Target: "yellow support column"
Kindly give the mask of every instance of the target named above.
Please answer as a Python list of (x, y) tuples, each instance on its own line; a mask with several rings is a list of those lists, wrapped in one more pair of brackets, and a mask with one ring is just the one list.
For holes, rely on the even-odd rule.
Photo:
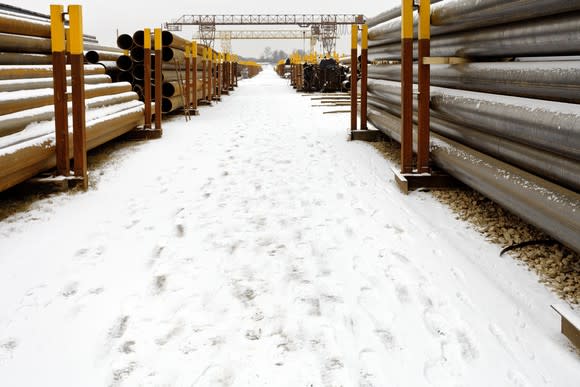
[(63, 16), (65, 8), (61, 5), (50, 5), (51, 21), (51, 38), (54, 88), (55, 131), (56, 149), (57, 175), (68, 176), (70, 173), (69, 154), (68, 121), (66, 69), (66, 57), (65, 32)]
[(155, 70), (155, 130), (162, 130), (162, 30), (159, 28), (155, 28), (154, 33)]
[(197, 43), (193, 40), (191, 44), (192, 58), (192, 78), (193, 76), (192, 85), (193, 92), (192, 103), (193, 114), (196, 115), (198, 114), (198, 108), (197, 101), (198, 103), (197, 88), (198, 81), (197, 68)]
[(419, 52), (418, 81), (419, 85), (418, 128), (417, 169), (419, 173), (430, 173), (429, 162), (430, 154), (430, 87), (430, 68), (429, 64), (425, 63), (425, 58), (430, 56), (430, 0), (421, 0), (419, 8)]
[(145, 27), (144, 32), (144, 97), (145, 111), (144, 128), (149, 129), (151, 128), (151, 114), (152, 116), (151, 107), (151, 41), (151, 30)]
[(401, 173), (411, 173), (413, 170), (413, 71), (413, 0), (402, 0), (402, 12), (401, 35), (402, 40), (401, 47), (401, 128)]
[(351, 28), (351, 86), (351, 139), (352, 137), (352, 132), (357, 130), (357, 83), (358, 79), (357, 62), (358, 34), (358, 25), (353, 24)]
[(362, 30), (362, 34), (361, 61), (361, 109), (360, 126), (361, 130), (368, 130), (367, 119), (367, 96), (368, 74), (368, 25), (363, 23)]
[(72, 91), (73, 127), (73, 143), (74, 171), (75, 177), (82, 179), (82, 186), (84, 190), (88, 189), (87, 156), (86, 131), (85, 106), (84, 73), (84, 60), (82, 6), (78, 5), (72, 5), (68, 6), (69, 20), (70, 48), (71, 75)]

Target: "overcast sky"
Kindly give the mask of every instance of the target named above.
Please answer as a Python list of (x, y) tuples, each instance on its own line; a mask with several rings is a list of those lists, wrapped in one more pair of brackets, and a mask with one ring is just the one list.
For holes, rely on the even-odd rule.
[[(33, 11), (49, 14), (49, 3), (62, 4), (83, 4), (85, 33), (96, 35), (100, 42), (109, 45), (115, 45), (117, 30), (121, 33), (132, 33), (136, 30), (146, 27), (159, 27), (163, 23), (185, 14), (259, 14), (292, 13), (302, 14), (307, 13), (334, 13), (363, 14), (368, 17), (399, 4), (401, 0), (357, 0), (353, 1), (337, 0), (295, 0), (291, 1), (253, 0), (236, 1), (230, 0), (162, 0), (158, 1), (144, 0), (81, 0), (73, 2), (66, 2), (34, 0), (3, 1)], [(265, 47), (269, 46), (273, 49), (282, 49), (288, 52), (295, 48), (303, 49), (303, 41), (278, 41), (232, 41), (232, 48), (235, 53), (246, 56), (258, 56), (262, 54)], [(349, 48), (348, 38), (342, 38), (338, 45), (338, 50), (346, 53)], [(185, 27), (181, 35), (186, 38), (191, 38), (196, 27)], [(232, 29), (240, 27), (222, 26), (217, 29)], [(272, 26), (267, 28), (275, 29), (289, 28)], [(219, 41), (215, 48), (220, 49)], [(255, 27), (249, 27), (245, 29), (258, 29)], [(307, 41), (306, 48), (310, 47)]]

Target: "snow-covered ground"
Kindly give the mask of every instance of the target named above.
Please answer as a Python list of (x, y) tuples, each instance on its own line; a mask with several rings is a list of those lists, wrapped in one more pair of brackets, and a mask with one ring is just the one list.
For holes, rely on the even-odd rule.
[(61, 195), (35, 203), (30, 210), (0, 222), (0, 386), (532, 386), (579, 386), (580, 360), (559, 331), (559, 318), (548, 306), (559, 301), (524, 268), (499, 254), (499, 247), (488, 243), (425, 192), (402, 196), (393, 181), (391, 165), (369, 144), (347, 141), (348, 114), (326, 115), (268, 69), (255, 79), (242, 81), (235, 93), (186, 124), (180, 116), (166, 124), (163, 139), (128, 147), (93, 175), (101, 175), (97, 187), (84, 194)]

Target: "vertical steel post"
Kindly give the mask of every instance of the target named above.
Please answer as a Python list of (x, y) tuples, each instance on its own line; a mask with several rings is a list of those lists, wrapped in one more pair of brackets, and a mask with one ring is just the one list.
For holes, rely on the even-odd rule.
[(190, 107), (191, 85), (191, 58), (190, 47), (188, 44), (185, 48), (185, 78), (184, 99), (184, 110), (189, 112)]
[(222, 54), (220, 53), (218, 53), (218, 97), (221, 98), (222, 90), (223, 75)]
[(401, 116), (401, 173), (411, 173), (413, 170), (413, 74), (413, 0), (402, 0), (401, 47), (401, 107), (402, 111)]
[(159, 28), (155, 28), (154, 32), (155, 70), (155, 130), (162, 130), (162, 62), (162, 30)]
[(70, 164), (68, 130), (68, 121), (66, 69), (65, 35), (64, 20), (63, 21), (64, 7), (61, 5), (50, 5), (51, 21), (51, 37), (54, 91), (55, 128), (57, 173), (59, 175), (68, 176), (70, 173)]
[(87, 158), (86, 129), (85, 108), (84, 73), (83, 27), (82, 12), (82, 6), (78, 5), (70, 5), (68, 8), (69, 17), (70, 49), (72, 96), (73, 122), (73, 142), (74, 170), (75, 176), (82, 178), (82, 185), (85, 191), (88, 187)]
[(368, 130), (367, 119), (367, 96), (368, 74), (368, 26), (365, 22), (362, 27), (361, 56), (361, 109), (360, 126), (361, 130)]
[(210, 48), (207, 49), (208, 69), (208, 85), (207, 83), (208, 91), (208, 97), (209, 101), (213, 101), (213, 94), (212, 90), (213, 84), (213, 60), (212, 62), (213, 50)]
[(207, 79), (206, 63), (207, 51), (206, 47), (202, 47), (202, 99), (205, 101), (207, 98)]
[(419, 84), (418, 119), (418, 126), (417, 169), (419, 173), (429, 173), (430, 132), (430, 65), (424, 63), (424, 58), (430, 56), (430, 0), (420, 0), (419, 11), (419, 37), (418, 46), (419, 53), (418, 80)]
[(358, 72), (357, 68), (358, 66), (357, 59), (358, 37), (358, 25), (354, 24), (353, 23), (351, 31), (351, 87), (351, 132), (357, 130), (357, 90)]
[(149, 28), (144, 28), (144, 35), (145, 36), (144, 43), (144, 97), (145, 111), (144, 128), (150, 129), (152, 125), (151, 124), (151, 118), (152, 114), (151, 109), (151, 38), (151, 32)]
[(198, 81), (197, 68), (197, 44), (194, 40), (191, 45), (192, 47), (192, 64), (193, 78), (192, 87), (193, 91), (192, 108), (196, 111), (198, 107), (197, 104), (198, 100), (197, 93), (197, 85)]

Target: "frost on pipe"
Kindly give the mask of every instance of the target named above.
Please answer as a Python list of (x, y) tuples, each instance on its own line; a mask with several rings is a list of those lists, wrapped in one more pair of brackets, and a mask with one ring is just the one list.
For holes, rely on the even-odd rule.
[[(491, 0), (475, 2), (471, 0), (452, 0), (431, 6), (431, 35), (439, 35), (500, 25), (504, 25), (516, 22), (580, 11), (580, 2), (576, 1), (548, 0)], [(374, 24), (369, 31), (369, 41), (387, 39), (392, 42), (399, 38), (401, 26), (400, 7), (368, 19), (374, 21), (379, 19), (381, 24)], [(417, 28), (418, 19), (417, 12), (414, 12), (414, 23)], [(395, 10), (400, 10), (397, 16)]]
[[(545, 232), (577, 252), (580, 252), (580, 195), (547, 181), (439, 135), (433, 133), (431, 144), (431, 155), (434, 162), (441, 168), (459, 180)], [(368, 113), (369, 121), (384, 133), (399, 142), (400, 118), (371, 107)]]
[[(0, 80), (30, 78), (41, 78), (52, 77), (53, 74), (52, 65), (23, 65), (13, 66), (9, 65), (5, 66), (0, 65)], [(105, 74), (105, 69), (99, 65), (84, 65), (84, 71), (85, 75)], [(67, 76), (70, 76), (70, 65), (66, 65), (66, 72)]]
[[(575, 160), (580, 160), (580, 105), (492, 94), (433, 87), (431, 101), (431, 110), (445, 117), (448, 121), (473, 127), (484, 132), (534, 147), (556, 153)], [(391, 81), (369, 80), (368, 87), (370, 92), (396, 102), (400, 97), (400, 83)]]
[[(474, 63), (459, 65), (431, 65), (431, 84), (435, 86), (518, 96), (567, 102), (580, 103), (580, 60), (571, 61), (541, 62), (496, 62)], [(369, 78), (400, 81), (400, 65), (375, 65), (369, 67)], [(417, 65), (415, 65), (414, 76), (414, 81), (417, 82)]]
[[(483, 132), (466, 125), (460, 125), (449, 122), (439, 115), (432, 113), (430, 123), (431, 131), (458, 142), (469, 147), (546, 179), (576, 192), (580, 192), (580, 164), (576, 161), (551, 152), (541, 150)], [(390, 114), (400, 117), (400, 108), (398, 103), (386, 100), (371, 94), (369, 98), (369, 104)], [(418, 123), (418, 116), (415, 111), (413, 121)]]
[[(27, 126), (35, 122), (50, 120), (54, 119), (54, 107), (50, 105), (5, 115), (0, 117), (0, 137), (6, 136), (23, 130)], [(137, 100), (137, 94), (130, 92), (123, 93), (109, 96), (96, 97), (86, 100), (86, 105), (87, 109), (93, 109), (105, 106), (114, 105)], [(68, 101), (68, 110), (71, 111), (72, 103)], [(0, 145), (5, 144), (3, 141)]]
[[(6, 148), (0, 148), (0, 192), (26, 180), (44, 171), (52, 168), (56, 165), (55, 152), (55, 143), (54, 134), (50, 133)], [(144, 106), (140, 102), (138, 106), (113, 113), (87, 122), (86, 128), (87, 142), (87, 149), (92, 149), (135, 128), (143, 123)], [(69, 146), (72, 151), (72, 136), (70, 136)]]
[[(7, 93), (0, 100), (0, 116), (11, 113), (52, 104), (53, 102), (53, 89), (40, 89), (38, 90), (27, 90)], [(85, 85), (85, 98), (91, 98), (106, 95), (117, 94), (131, 90), (131, 85), (127, 83), (113, 83), (109, 84)], [(71, 97), (70, 93), (70, 88), (66, 91), (70, 101)]]
[[(440, 36), (434, 36), (431, 40), (431, 56), (488, 57), (493, 57), (578, 55), (580, 54), (580, 46), (578, 42), (580, 38), (580, 13), (574, 13), (498, 26), (472, 30)], [(383, 35), (374, 30), (373, 40), (393, 39), (392, 43), (369, 48), (369, 54), (378, 54), (395, 59), (400, 58), (400, 47), (398, 35)], [(418, 57), (416, 48), (413, 56)], [(369, 39), (371, 35), (369, 31)]]
[[(8, 92), (24, 90), (51, 88), (53, 87), (53, 78), (32, 78), (28, 79), (24, 79), (4, 80), (0, 80), (0, 92)], [(111, 83), (111, 78), (107, 75), (85, 75), (84, 80), (85, 84), (94, 84)], [(66, 78), (68, 87), (72, 84), (70, 76)]]

